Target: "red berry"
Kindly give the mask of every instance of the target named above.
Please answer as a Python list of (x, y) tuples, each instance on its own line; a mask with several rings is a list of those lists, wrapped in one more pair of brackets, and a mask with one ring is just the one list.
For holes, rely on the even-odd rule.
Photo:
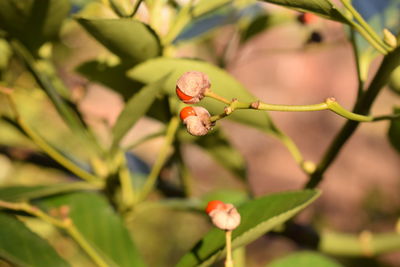
[(182, 92), (178, 86), (176, 86), (176, 93), (179, 99), (184, 102), (190, 102), (190, 100), (194, 97), (189, 96)]
[(187, 117), (191, 116), (195, 116), (197, 115), (193, 107), (189, 106), (185, 107), (180, 111), (180, 118), (183, 122)]
[(225, 206), (225, 203), (221, 201), (217, 200), (213, 200), (209, 202), (208, 202), (207, 206), (205, 210), (207, 214), (208, 214), (214, 210), (222, 208)]
[(317, 16), (311, 13), (303, 13), (298, 16), (298, 21), (303, 24), (307, 25), (313, 23), (317, 18)]

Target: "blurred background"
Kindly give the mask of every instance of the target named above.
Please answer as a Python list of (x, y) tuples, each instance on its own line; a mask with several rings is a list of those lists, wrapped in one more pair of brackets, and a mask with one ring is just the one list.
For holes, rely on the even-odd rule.
[[(179, 57), (201, 58), (223, 67), (243, 84), (255, 96), (266, 103), (299, 105), (319, 103), (330, 97), (335, 97), (339, 103), (351, 111), (357, 95), (357, 76), (353, 51), (346, 35), (346, 30), (341, 24), (316, 17), (311, 23), (301, 23), (299, 19), (300, 13), (266, 4), (259, 3), (252, 7), (220, 10), (213, 16), (220, 19), (213, 22), (203, 21), (198, 25), (211, 24), (190, 42), (179, 41), (175, 54)], [(400, 157), (387, 141), (388, 121), (362, 124), (343, 149), (337, 159), (327, 172), (321, 187), (323, 195), (296, 219), (300, 222), (313, 221), (319, 227), (352, 233), (359, 233), (365, 230), (376, 232), (393, 231), (399, 218), (400, 206)], [(71, 17), (77, 14), (107, 17), (115, 17), (113, 13), (94, 1), (75, 1), (71, 16), (63, 25), (60, 40), (53, 48), (54, 60), (59, 74), (71, 90), (87, 122), (94, 128), (97, 135), (106, 143), (110, 141), (110, 130), (123, 106), (123, 98), (113, 90), (91, 81), (76, 72), (76, 68), (85, 61), (96, 58), (110, 60), (110, 53), (83, 30)], [(252, 128), (225, 120), (218, 123), (245, 158), (250, 186), (255, 195), (299, 189), (306, 183), (307, 177), (300, 169), (286, 148), (276, 139)], [(134, 238), (143, 244), (142, 252), (148, 261), (159, 260), (151, 266), (170, 266), (210, 228), (204, 217), (169, 211), (158, 211), (154, 208), (145, 210), (129, 224), (132, 228), (145, 225), (144, 230)], [(269, 112), (278, 127), (293, 139), (307, 160), (317, 163), (346, 120), (328, 111), (313, 112)], [(0, 185), (54, 183), (66, 179), (65, 174), (53, 169), (44, 169), (23, 161), (36, 148), (7, 124), (0, 122)], [(54, 143), (62, 143), (65, 150), (85, 155), (80, 146), (71, 139), (44, 93), (39, 90), (22, 90), (18, 95), (22, 113)], [(194, 178), (194, 196), (200, 196), (217, 189), (242, 191), (244, 186), (239, 180), (195, 146), (187, 145), (184, 153)], [(295, 248), (292, 242), (281, 238), (265, 237), (246, 248), (249, 254), (247, 266), (261, 266), (266, 262), (287, 253)], [(30, 87), (32, 79), (15, 59), (8, 56), (7, 49), (0, 50), (1, 60), (7, 62), (7, 72), (2, 71), (2, 79), (9, 81), (19, 87)], [(157, 131), (162, 125), (154, 120), (143, 118), (123, 141), (129, 145), (146, 135)], [(390, 114), (394, 105), (400, 105), (400, 101), (391, 90), (384, 89), (372, 109), (372, 115)], [(155, 161), (162, 139), (156, 138), (132, 149), (133, 153), (150, 165)], [(263, 26), (244, 38), (241, 23), (248, 18), (245, 12), (259, 12), (255, 15)], [(400, 253), (391, 253), (380, 257), (376, 266), (399, 266)], [(382, 58), (378, 58), (369, 72), (371, 78)], [(160, 244), (166, 244), (169, 240), (177, 240), (176, 244), (160, 249)], [(146, 10), (142, 8), (138, 13), (145, 22), (147, 18)], [(166, 224), (164, 218), (172, 214), (174, 219)], [(167, 10), (163, 14), (166, 19), (170, 15)], [(199, 229), (193, 230), (192, 224), (197, 224)], [(11, 145), (19, 149), (10, 150)]]

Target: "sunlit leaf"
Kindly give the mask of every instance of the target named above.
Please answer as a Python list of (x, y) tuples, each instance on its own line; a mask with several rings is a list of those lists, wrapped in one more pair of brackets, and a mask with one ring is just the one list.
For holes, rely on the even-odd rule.
[(94, 38), (105, 46), (109, 50), (119, 56), (122, 61), (133, 64), (134, 63), (141, 62), (160, 55), (161, 51), (161, 46), (159, 38), (151, 28), (142, 22), (131, 19), (100, 19), (78, 18), (77, 20)]
[(70, 266), (67, 262), (58, 255), (54, 248), (49, 245), (48, 242), (38, 236), (29, 229), (20, 221), (14, 217), (0, 212), (0, 234), (1, 238), (0, 243), (0, 258), (4, 259), (18, 266)]
[[(128, 72), (128, 76), (138, 81), (149, 84), (156, 81), (166, 74), (170, 74), (164, 85), (168, 94), (175, 96), (176, 81), (184, 72), (193, 70), (205, 72), (209, 77), (212, 85), (211, 89), (216, 93), (228, 99), (236, 98), (244, 102), (250, 102), (256, 100), (238, 81), (225, 71), (209, 63), (198, 60), (188, 59), (156, 58), (145, 62), (136, 66)], [(247, 124), (272, 134), (277, 134), (278, 130), (273, 123), (266, 112), (260, 112), (252, 110), (240, 110), (227, 117), (241, 123)], [(201, 105), (208, 109), (211, 114), (218, 114), (223, 113), (224, 105), (214, 99), (202, 99)]]
[(302, 252), (298, 252), (290, 254), (286, 257), (280, 258), (266, 265), (266, 267), (290, 267), (294, 266), (299, 267), (309, 267), (313, 266), (334, 267), (339, 267), (344, 266), (337, 262), (319, 253), (315, 252), (307, 251)]
[[(241, 223), (238, 228), (233, 231), (232, 236), (232, 244), (233, 248), (244, 246), (255, 240), (263, 235), (274, 227), (279, 225), (289, 219), (316, 199), (320, 195), (319, 191), (313, 190), (307, 190), (303, 191), (288, 192), (270, 195), (246, 202), (238, 208), (242, 218)], [(201, 266), (208, 266), (220, 259), (225, 255), (225, 236), (224, 232), (215, 228), (207, 233), (204, 238), (197, 243), (192, 250), (183, 257), (177, 265), (178, 267)]]
[(93, 193), (73, 193), (47, 198), (39, 203), (49, 208), (59, 207), (63, 205), (69, 206), (70, 210), (70, 216), (80, 232), (101, 255), (106, 258), (109, 266), (145, 266), (130, 236), (121, 219), (115, 212), (105, 198), (101, 195)]

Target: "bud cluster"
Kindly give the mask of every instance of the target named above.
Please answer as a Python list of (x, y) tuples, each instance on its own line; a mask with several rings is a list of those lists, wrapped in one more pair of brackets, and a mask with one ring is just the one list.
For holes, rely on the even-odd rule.
[[(194, 104), (199, 102), (205, 97), (205, 93), (210, 89), (211, 85), (210, 81), (207, 75), (201, 72), (195, 71), (190, 71), (183, 74), (178, 80), (176, 86), (176, 94), (180, 100), (187, 104)], [(184, 108), (180, 112), (180, 117), (183, 122), (186, 126), (189, 133), (195, 136), (202, 136), (207, 134), (211, 130), (212, 126), (210, 119), (211, 115), (206, 109), (202, 107), (189, 106)]]

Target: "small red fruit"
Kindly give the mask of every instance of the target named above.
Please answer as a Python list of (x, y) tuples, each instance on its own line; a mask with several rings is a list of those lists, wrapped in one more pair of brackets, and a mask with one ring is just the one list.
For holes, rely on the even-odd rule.
[(211, 87), (210, 81), (207, 75), (201, 72), (195, 71), (190, 71), (185, 73), (177, 80), (176, 87), (176, 94), (183, 102), (187, 104), (191, 104), (199, 102), (204, 97), (206, 92)]
[(312, 23), (316, 21), (317, 17), (317, 16), (311, 13), (301, 13), (298, 17), (298, 21), (302, 24), (303, 24), (307, 25)]
[(180, 111), (180, 118), (183, 122), (187, 117), (192, 116), (196, 116), (196, 113), (193, 107), (189, 106), (185, 107)]
[(209, 214), (214, 210), (222, 208), (225, 206), (225, 205), (226, 204), (221, 201), (217, 200), (213, 200), (209, 202), (208, 202), (207, 206), (205, 210), (207, 214)]

